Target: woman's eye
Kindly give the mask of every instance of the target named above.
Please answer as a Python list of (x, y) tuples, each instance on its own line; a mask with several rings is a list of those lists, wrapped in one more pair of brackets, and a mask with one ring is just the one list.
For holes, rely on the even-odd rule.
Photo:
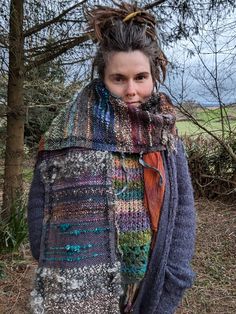
[(117, 76), (113, 78), (114, 82), (123, 82), (124, 80), (124, 78), (120, 76)]
[(140, 75), (136, 77), (136, 80), (141, 81), (145, 79), (146, 77), (144, 75)]

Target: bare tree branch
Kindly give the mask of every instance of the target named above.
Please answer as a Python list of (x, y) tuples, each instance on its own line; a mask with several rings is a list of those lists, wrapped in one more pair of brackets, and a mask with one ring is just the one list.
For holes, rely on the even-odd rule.
[(144, 9), (148, 10), (149, 9), (154, 8), (152, 7), (158, 6), (163, 3), (167, 1), (165, 0), (157, 0), (159, 1), (154, 1), (154, 2), (145, 6), (144, 5)]
[(24, 37), (28, 37), (36, 33), (49, 26), (50, 25), (54, 24), (60, 21), (62, 18), (63, 17), (71, 11), (78, 7), (84, 3), (88, 1), (86, 0), (82, 0), (81, 2), (74, 5), (69, 8), (54, 18), (41, 24), (37, 25), (36, 25), (33, 27), (24, 32)]
[(228, 180), (223, 178), (219, 176), (215, 176), (203, 174), (201, 174), (201, 177), (210, 178), (218, 180), (231, 184), (235, 185), (236, 183), (235, 181)]
[(49, 42), (51, 43), (40, 46), (38, 46), (28, 49), (24, 49), (26, 55), (27, 53), (27, 57), (26, 58), (30, 59), (39, 55), (47, 53), (49, 51), (55, 50), (62, 46), (66, 45), (70, 42), (78, 38), (77, 35), (76, 37), (72, 37), (58, 40), (59, 41), (51, 42)]
[(72, 41), (65, 45), (61, 47), (59, 45), (58, 49), (53, 51), (54, 52), (47, 53), (46, 51), (45, 55), (40, 58), (40, 59), (29, 62), (29, 63), (25, 68), (25, 70), (26, 72), (45, 63), (50, 61), (64, 53), (78, 45), (83, 43), (90, 39), (90, 37), (89, 33), (88, 33), (83, 36), (76, 38)]
[(5, 48), (9, 48), (8, 41), (5, 36), (0, 36), (0, 44), (2, 44), (2, 46), (0, 47)]

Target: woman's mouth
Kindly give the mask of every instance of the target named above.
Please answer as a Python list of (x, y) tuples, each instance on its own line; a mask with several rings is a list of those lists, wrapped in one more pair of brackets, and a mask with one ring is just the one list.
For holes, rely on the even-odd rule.
[(139, 101), (133, 101), (131, 102), (129, 101), (124, 102), (129, 106), (133, 107), (137, 107), (140, 106), (141, 102)]

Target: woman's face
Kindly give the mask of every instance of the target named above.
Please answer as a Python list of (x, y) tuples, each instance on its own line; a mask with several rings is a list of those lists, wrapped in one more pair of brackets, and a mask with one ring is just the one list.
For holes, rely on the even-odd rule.
[(109, 54), (104, 73), (104, 82), (109, 91), (113, 94), (119, 97), (129, 106), (137, 107), (146, 100), (152, 93), (154, 87), (154, 83), (152, 78), (150, 64), (148, 57), (139, 50), (128, 52), (116, 52)]

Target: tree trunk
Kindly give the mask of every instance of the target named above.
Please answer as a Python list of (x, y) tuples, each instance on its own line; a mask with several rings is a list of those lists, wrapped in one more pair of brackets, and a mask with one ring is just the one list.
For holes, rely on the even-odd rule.
[(9, 66), (8, 89), (7, 120), (7, 134), (5, 160), (4, 182), (3, 199), (3, 210), (1, 214), (2, 218), (8, 218), (16, 203), (17, 198), (22, 194), (22, 167), (24, 152), (24, 124), (25, 112), (23, 100), (24, 61), (23, 57), (24, 53), (23, 26), (23, 0), (12, 0), (10, 10), (10, 22), (9, 45)]

